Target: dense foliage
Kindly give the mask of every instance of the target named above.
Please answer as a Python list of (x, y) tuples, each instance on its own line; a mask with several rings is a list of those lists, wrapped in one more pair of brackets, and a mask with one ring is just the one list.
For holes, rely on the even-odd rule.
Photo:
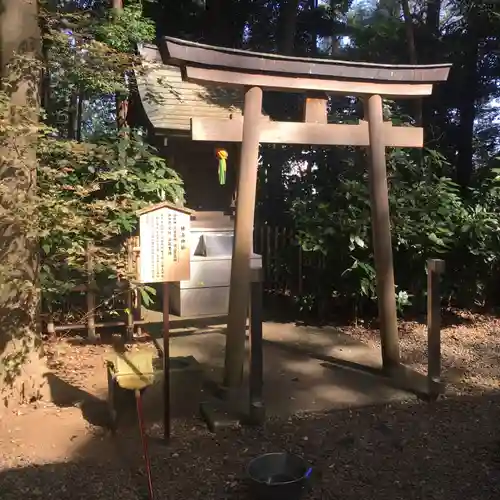
[[(2, 217), (30, 227), (30, 237), (40, 249), (40, 282), (45, 311), (59, 302), (78, 284), (86, 281), (84, 258), (88, 243), (94, 244), (99, 275), (105, 284), (123, 274), (123, 241), (135, 228), (137, 207), (163, 199), (183, 201), (182, 181), (148, 145), (144, 135), (126, 126), (126, 102), (134, 90), (133, 67), (139, 62), (134, 52), (136, 43), (167, 34), (228, 46), (293, 54), (399, 63), (454, 63), (449, 82), (436, 87), (434, 95), (422, 102), (385, 102), (386, 115), (396, 123), (423, 123), (427, 145), (424, 153), (395, 149), (387, 155), (398, 305), (422, 307), (425, 294), (425, 261), (432, 256), (447, 260), (446, 299), (462, 306), (495, 305), (499, 267), (499, 226), (497, 173), (499, 145), (499, 122), (495, 99), (500, 98), (500, 17), (492, 4), (476, 4), (467, 0), (410, 2), (389, 0), (353, 4), (349, 1), (160, 0), (143, 3), (131, 0), (112, 10), (109, 2), (76, 0), (41, 3), (40, 24), (42, 31), (42, 126), (38, 140), (37, 190), (21, 196), (18, 190), (2, 189)], [(313, 308), (318, 302), (336, 302), (358, 311), (370, 312), (375, 295), (366, 158), (364, 152), (350, 148), (321, 149), (267, 146), (263, 148), (259, 185), (258, 224), (292, 227), (304, 252), (323, 255), (321, 276), (304, 276), (306, 286), (297, 301)], [(298, 119), (300, 111), (300, 97), (265, 94), (265, 111), (274, 119)], [(329, 121), (348, 122), (360, 117), (359, 101), (353, 98), (330, 98)], [(14, 126), (8, 117), (8, 91), (2, 94), (2, 141), (7, 145), (23, 126), (35, 127), (32, 120)], [(282, 268), (292, 274), (297, 272), (293, 252), (282, 253)], [(1, 275), (5, 283), (13, 280), (4, 265)]]
[[(136, 43), (154, 37), (154, 24), (142, 18), (140, 4), (133, 3), (114, 15), (107, 7), (93, 11), (65, 4), (41, 6), (40, 19), (42, 30), (42, 59), (36, 61), (30, 60), (18, 53), (11, 61), (11, 75), (20, 67), (22, 74), (38, 74), (40, 68), (44, 74), (41, 97), (43, 108), (39, 108), (34, 84), (31, 99), (16, 111), (20, 120), (13, 121), (10, 100), (16, 85), (8, 86), (5, 78), (0, 106), (2, 149), (15, 147), (19, 154), (14, 175), (3, 175), (1, 197), (1, 222), (10, 226), (22, 228), (29, 244), (39, 248), (37, 270), (39, 279), (26, 289), (26, 293), (38, 295), (41, 291), (43, 312), (56, 312), (78, 285), (86, 284), (88, 279), (86, 262), (88, 247), (92, 247), (93, 267), (99, 286), (107, 291), (108, 298), (119, 293), (113, 283), (120, 278), (127, 278), (124, 240), (134, 232), (137, 224), (136, 210), (148, 204), (168, 199), (182, 204), (184, 197), (181, 179), (147, 143), (143, 131), (128, 128), (126, 123), (117, 130), (117, 101), (126, 100), (133, 87), (133, 76), (130, 72), (138, 62), (134, 54)], [(36, 133), (36, 189), (25, 191), (26, 182), (19, 182), (20, 176), (30, 177), (30, 162), (23, 162), (33, 143), (20, 142), (18, 138), (26, 136), (26, 129)], [(19, 262), (15, 255), (8, 259), (2, 259), (0, 284), (3, 291), (14, 283), (19, 288), (18, 272)], [(13, 310), (25, 307), (25, 301), (18, 296), (8, 307)], [(82, 318), (73, 306), (72, 316), (77, 320)], [(123, 307), (119, 297), (114, 303), (115, 308)], [(6, 254), (10, 247), (3, 245), (2, 254)]]
[[(395, 123), (421, 124), (425, 130), (426, 150), (422, 153), (406, 150), (392, 150), (388, 156), (391, 214), (398, 303), (400, 311), (411, 304), (421, 312), (425, 307), (426, 277), (426, 259), (439, 257), (446, 260), (445, 297), (447, 303), (467, 307), (496, 305), (498, 301), (499, 243), (498, 181), (496, 172), (500, 146), (498, 108), (500, 68), (500, 19), (497, 5), (466, 0), (413, 2), (388, 0), (377, 2), (352, 2), (303, 0), (267, 2), (208, 0), (200, 11), (199, 2), (163, 0), (147, 6), (147, 14), (156, 20), (158, 35), (169, 34), (228, 46), (293, 54), (394, 63), (453, 63), (448, 83), (435, 86), (433, 95), (421, 101), (385, 102), (385, 115)], [(294, 297), (303, 308), (315, 309), (320, 315), (337, 309), (374, 313), (375, 288), (366, 157), (363, 151), (346, 148), (299, 148), (270, 146), (263, 147), (259, 186), (258, 223), (276, 226), (294, 227), (303, 250), (311, 255), (318, 254), (319, 272), (310, 265), (303, 279), (302, 296)], [(264, 98), (265, 111), (276, 119), (300, 119), (301, 98), (269, 93)], [(359, 99), (330, 97), (329, 121), (345, 123), (361, 117)], [(297, 275), (297, 253), (285, 247), (271, 265), (291, 278)], [(231, 12), (232, 25), (224, 27), (224, 17)]]

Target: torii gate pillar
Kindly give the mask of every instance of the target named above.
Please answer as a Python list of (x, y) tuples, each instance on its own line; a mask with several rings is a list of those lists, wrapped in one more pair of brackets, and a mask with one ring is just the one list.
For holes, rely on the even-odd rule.
[[(250, 299), (250, 291), (249, 287), (251, 270), (249, 264), (252, 251), (258, 164), (260, 138), (259, 123), (261, 119), (263, 93), (260, 87), (252, 87), (247, 89), (245, 95), (241, 153), (238, 176), (235, 222), (235, 233), (231, 271), (229, 306), (231, 313), (228, 317), (225, 357), (224, 387), (236, 387), (241, 383), (245, 358), (245, 342), (248, 307)], [(247, 188), (254, 185), (254, 189)]]
[(400, 360), (399, 342), (397, 322), (397, 312), (395, 298), (395, 289), (389, 204), (385, 147), (385, 142), (383, 136), (383, 112), (382, 99), (380, 95), (373, 95), (365, 99), (365, 118), (368, 122), (369, 138), (369, 174), (370, 184), (372, 237), (375, 261), (378, 304), (380, 327), (383, 368), (388, 372), (398, 367)]

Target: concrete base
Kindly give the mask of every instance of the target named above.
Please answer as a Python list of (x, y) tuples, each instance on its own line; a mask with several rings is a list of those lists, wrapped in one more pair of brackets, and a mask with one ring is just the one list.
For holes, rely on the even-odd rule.
[(230, 411), (227, 402), (221, 401), (213, 400), (200, 403), (200, 413), (207, 426), (211, 432), (216, 432), (228, 428), (234, 428), (239, 426), (242, 421), (241, 415)]
[[(299, 327), (289, 324), (274, 324), (264, 323), (264, 400), (266, 407), (266, 413), (270, 416), (284, 416), (303, 411), (320, 411), (389, 403), (395, 401), (415, 399), (414, 395), (391, 386), (388, 379), (375, 374), (380, 373), (381, 359), (379, 351), (331, 328), (317, 328)], [(220, 381), (223, 377), (225, 335), (221, 333), (209, 333), (202, 335), (195, 335), (171, 339), (171, 353), (178, 355), (192, 354), (203, 365), (206, 379)], [(248, 405), (249, 397), (248, 393), (240, 395), (240, 404), (236, 407), (248, 413)], [(354, 369), (356, 363), (372, 368), (372, 373), (368, 370), (364, 372)]]
[[(381, 358), (379, 350), (364, 344), (330, 327), (321, 328), (301, 327), (292, 324), (264, 323), (263, 329), (264, 343), (263, 355), (264, 361), (264, 380), (263, 397), (266, 415), (285, 417), (298, 412), (326, 411), (410, 400), (415, 400), (415, 395), (394, 386), (389, 378), (381, 376)], [(213, 429), (237, 425), (241, 423), (259, 423), (263, 417), (263, 410), (256, 401), (251, 406), (248, 391), (248, 367), (244, 368), (245, 389), (228, 397), (213, 383), (208, 387), (208, 381), (221, 381), (223, 377), (224, 354), (226, 339), (223, 329), (216, 331), (207, 326), (196, 331), (202, 333), (170, 337), (170, 352), (172, 356), (193, 356), (200, 364), (205, 382), (202, 394), (195, 405), (196, 398), (192, 398), (193, 404)], [(190, 388), (180, 381), (180, 398), (186, 398), (186, 391)], [(160, 412), (161, 421), (161, 393), (155, 403)], [(162, 338), (156, 340), (158, 350), (162, 350)], [(229, 399), (235, 402), (228, 406)]]
[(224, 428), (238, 426), (239, 424), (256, 426), (263, 425), (265, 421), (265, 406), (263, 401), (249, 401), (248, 390), (246, 386), (241, 389), (229, 389), (226, 387), (218, 385), (212, 388), (213, 396), (200, 404), (200, 413), (209, 428), (213, 432)]

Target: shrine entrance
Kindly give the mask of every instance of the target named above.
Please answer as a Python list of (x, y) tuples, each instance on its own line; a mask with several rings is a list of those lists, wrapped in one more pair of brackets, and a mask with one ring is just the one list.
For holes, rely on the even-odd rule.
[[(259, 147), (260, 143), (322, 145), (327, 146), (359, 146), (368, 148), (372, 222), (383, 367), (386, 374), (395, 377), (405, 373), (400, 361), (385, 151), (385, 147), (423, 147), (423, 129), (415, 127), (399, 127), (384, 121), (382, 102), (383, 97), (394, 99), (422, 98), (431, 94), (435, 83), (446, 81), (451, 65), (389, 65), (293, 57), (244, 51), (211, 46), (165, 37), (160, 48), (164, 61), (181, 67), (184, 79), (195, 82), (245, 88), (244, 114), (230, 119), (206, 118), (191, 118), (191, 137), (193, 141), (229, 142), (242, 143), (238, 177), (234, 244), (231, 271), (229, 306), (225, 356), (224, 387), (235, 388), (241, 386), (245, 354), (245, 340), (251, 278), (250, 259), (252, 248)], [(262, 97), (265, 90), (288, 92), (304, 92), (305, 98), (303, 122), (274, 122), (262, 115)], [(360, 97), (364, 104), (364, 119), (353, 125), (327, 124), (327, 94)]]

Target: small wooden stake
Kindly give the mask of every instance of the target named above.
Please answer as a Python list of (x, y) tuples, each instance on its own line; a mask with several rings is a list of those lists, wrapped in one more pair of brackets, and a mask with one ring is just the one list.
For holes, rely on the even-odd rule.
[(371, 193), (371, 212), (373, 241), (377, 283), (377, 290), (383, 365), (384, 369), (388, 373), (399, 367), (400, 361), (394, 276), (390, 221), (385, 148), (383, 137), (384, 124), (383, 117), (382, 99), (380, 95), (373, 95), (366, 100), (365, 107), (368, 120), (369, 134), (369, 145), (370, 158), (369, 173)]
[(86, 292), (87, 306), (87, 323), (88, 339), (94, 341), (96, 338), (95, 315), (95, 285), (93, 263), (93, 249), (90, 243), (87, 247), (87, 288)]
[(56, 334), (55, 327), (52, 316), (49, 316), (47, 323), (47, 333), (50, 339), (52, 340), (56, 338)]
[(170, 414), (170, 360), (169, 337), (169, 283), (165, 282), (163, 285), (163, 355), (164, 381), (164, 440), (165, 444), (169, 444), (171, 427)]
[(438, 259), (428, 259), (427, 298), (427, 319), (428, 341), (428, 372), (429, 394), (434, 397), (438, 396), (440, 391), (441, 377), (441, 299), (440, 288), (441, 276), (445, 270), (445, 261)]

